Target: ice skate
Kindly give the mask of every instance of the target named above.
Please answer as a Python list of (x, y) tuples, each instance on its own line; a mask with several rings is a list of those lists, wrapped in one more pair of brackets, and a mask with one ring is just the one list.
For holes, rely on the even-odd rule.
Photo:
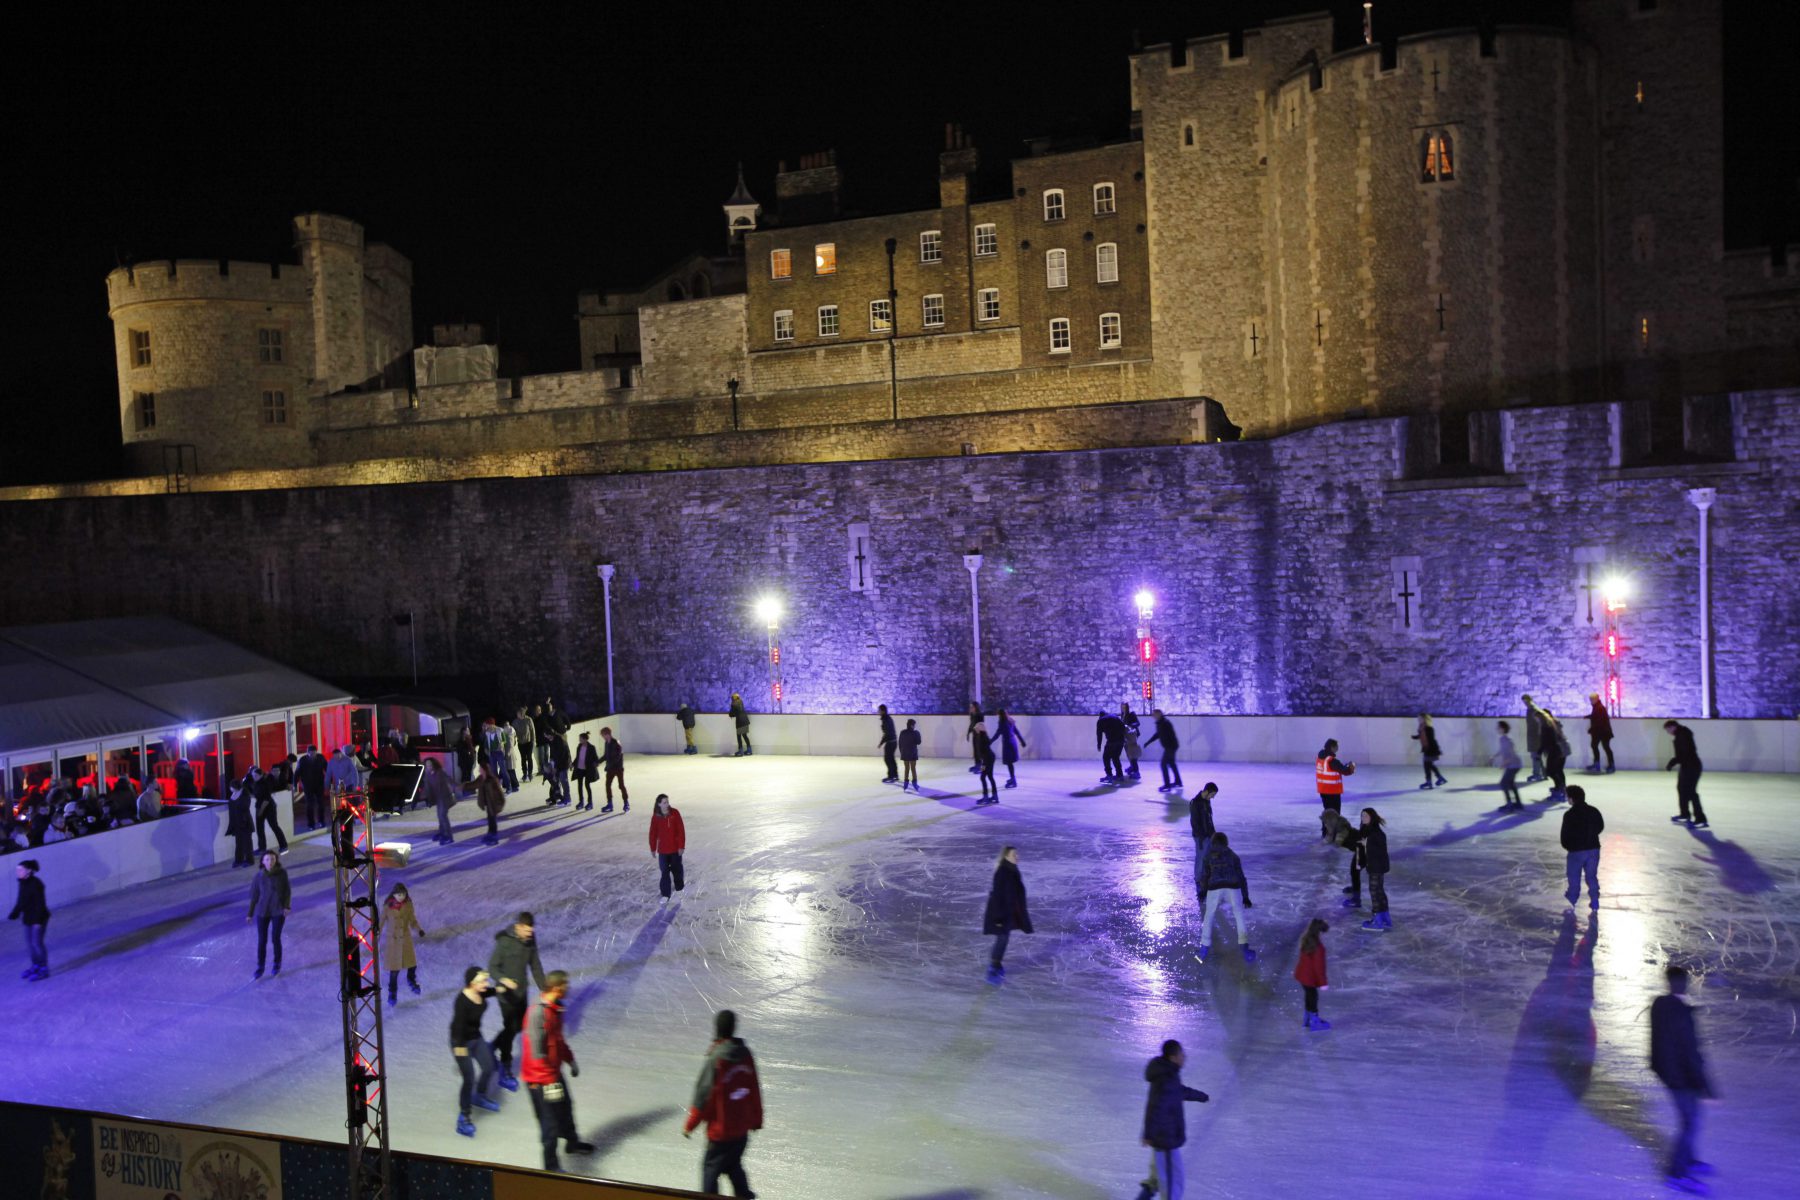
[(390, 1011), (397, 1006), (397, 993), (393, 990), (389, 990), (387, 998), (388, 1007)]
[(1342, 907), (1349, 909), (1359, 909), (1363, 906), (1359, 896), (1345, 896), (1341, 903)]
[(253, 980), (260, 980), (264, 974), (264, 969), (262, 966), (258, 966), (253, 973)]
[(1000, 985), (1004, 979), (1004, 973), (1003, 968), (997, 965), (990, 965), (986, 973), (986, 982), (991, 985)]
[(602, 813), (605, 813), (613, 811), (613, 804), (610, 802), (598, 810)]
[(422, 987), (415, 981), (409, 979), (408, 986), (413, 995), (422, 995)]
[(1210, 950), (1209, 944), (1202, 943), (1195, 955), (1196, 959), (1203, 964), (1207, 961)]
[(577, 1139), (568, 1141), (565, 1148), (568, 1153), (579, 1155), (586, 1155), (591, 1154), (596, 1150), (595, 1144)]
[(271, 971), (271, 976), (278, 976), (281, 971), (281, 966), (280, 962), (275, 962)]
[(1692, 1175), (1684, 1176), (1678, 1176), (1670, 1175), (1665, 1178), (1666, 1185), (1674, 1190), (1695, 1195), (1710, 1195), (1710, 1189), (1708, 1184)]
[(1256, 951), (1247, 944), (1240, 944), (1240, 949), (1242, 953), (1244, 960), (1247, 964), (1255, 962), (1257, 957)]
[(1016, 779), (1009, 779), (1004, 786), (1009, 789), (1016, 788), (1018, 785)]
[(519, 1082), (511, 1073), (510, 1064), (503, 1064), (500, 1070), (498, 1078), (499, 1086), (510, 1092), (516, 1092), (519, 1087)]
[(1308, 1014), (1307, 1021), (1307, 1027), (1313, 1031), (1326, 1031), (1331, 1029), (1331, 1024), (1316, 1014)]
[(1435, 785), (1432, 782), (1428, 781), (1419, 785), (1419, 790), (1429, 790), (1433, 789)]
[(476, 1133), (476, 1128), (468, 1115), (459, 1113), (456, 1125), (456, 1132), (461, 1135), (473, 1138)]
[(1360, 927), (1366, 931), (1383, 932), (1391, 928), (1391, 923), (1386, 913), (1379, 913), (1373, 915), (1370, 919), (1362, 923)]
[(1679, 815), (1669, 817), (1669, 820), (1673, 823), (1679, 823), (1688, 822), (1689, 818)]
[(488, 1111), (500, 1111), (501, 1106), (495, 1101), (484, 1095), (476, 1095), (472, 1097), (472, 1101), (476, 1106)]
[(1702, 819), (1691, 822), (1691, 828), (1709, 828), (1709, 823), (1706, 819)]

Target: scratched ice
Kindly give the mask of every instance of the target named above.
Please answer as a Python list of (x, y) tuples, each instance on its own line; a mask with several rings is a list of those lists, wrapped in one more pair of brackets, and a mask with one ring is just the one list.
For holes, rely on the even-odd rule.
[[(1143, 1063), (1166, 1036), (1190, 1047), (1186, 1079), (1215, 1098), (1190, 1110), (1189, 1181), (1194, 1196), (1653, 1197), (1671, 1110), (1646, 1068), (1647, 1008), (1671, 953), (1704, 971), (1693, 992), (1724, 1104), (1708, 1110), (1701, 1144), (1722, 1196), (1791, 1196), (1800, 1144), (1796, 919), (1800, 917), (1800, 788), (1793, 777), (1708, 774), (1703, 785), (1711, 832), (1671, 826), (1672, 776), (1634, 772), (1584, 781), (1607, 820), (1600, 915), (1563, 917), (1559, 809), (1499, 814), (1489, 771), (1452, 770), (1450, 788), (1419, 793), (1412, 770), (1368, 768), (1353, 779), (1351, 805), (1374, 803), (1389, 818), (1393, 933), (1365, 934), (1339, 905), (1345, 856), (1318, 843), (1309, 767), (1189, 764), (1187, 781), (1218, 780), (1217, 822), (1241, 852), (1251, 881), (1254, 966), (1227, 952), (1199, 965), (1187, 806), (1143, 785), (1102, 790), (1089, 763), (1027, 763), (1001, 806), (971, 810), (972, 779), (958, 762), (925, 762), (922, 797), (880, 785), (876, 759), (632, 759), (633, 812), (601, 817), (513, 804), (499, 849), (481, 846), (466, 802), (461, 840), (439, 850), (422, 815), (382, 822), (382, 837), (411, 837), (418, 850), (404, 873), (425, 928), (421, 998), (406, 993), (386, 1021), (395, 1143), (409, 1149), (535, 1165), (535, 1128), (522, 1094), (459, 1138), (446, 1023), (463, 966), (485, 961), (492, 935), (520, 907), (536, 911), (547, 966), (572, 971), (577, 1118), (600, 1152), (564, 1163), (614, 1179), (695, 1187), (699, 1149), (677, 1129), (714, 1008), (734, 1007), (762, 1068), (769, 1125), (750, 1150), (751, 1181), (768, 1198), (1130, 1196), (1146, 1162), (1138, 1146)], [(324, 1138), (340, 1137), (344, 1112), (327, 859), (315, 841), (290, 855), (296, 898), (283, 975), (254, 982), (243, 873), (216, 867), (58, 912), (50, 925), (53, 978), (8, 985), (13, 1029), (0, 1096)], [(981, 909), (996, 853), (1018, 845), (1037, 933), (1014, 938), (1004, 987), (985, 985)], [(655, 792), (669, 791), (687, 819), (689, 887), (676, 907), (659, 908), (645, 822)], [(1317, 913), (1332, 920), (1328, 1034), (1304, 1033), (1291, 962), (1302, 923)]]

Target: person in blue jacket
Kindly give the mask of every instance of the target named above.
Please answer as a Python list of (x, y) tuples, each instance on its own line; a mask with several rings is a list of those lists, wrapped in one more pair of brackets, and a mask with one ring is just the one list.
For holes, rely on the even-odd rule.
[(1149, 1086), (1141, 1137), (1142, 1144), (1152, 1151), (1151, 1176), (1142, 1182), (1138, 1200), (1181, 1200), (1184, 1189), (1184, 1170), (1180, 1150), (1186, 1140), (1184, 1102), (1209, 1102), (1210, 1097), (1204, 1092), (1184, 1085), (1179, 1074), (1186, 1061), (1185, 1052), (1178, 1040), (1171, 1039), (1163, 1042), (1161, 1054), (1146, 1065), (1143, 1075)]

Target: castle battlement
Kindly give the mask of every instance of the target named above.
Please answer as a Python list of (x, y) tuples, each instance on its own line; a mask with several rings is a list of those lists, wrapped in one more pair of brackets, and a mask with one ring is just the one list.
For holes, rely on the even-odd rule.
[(327, 213), (314, 212), (295, 217), (293, 222), (297, 241), (318, 241), (338, 243), (359, 249), (364, 246), (364, 230), (361, 224), (349, 218)]
[(261, 303), (304, 303), (308, 297), (306, 273), (300, 265), (211, 259), (151, 260), (116, 269), (106, 279), (110, 310), (114, 312), (132, 305), (157, 302), (233, 300)]

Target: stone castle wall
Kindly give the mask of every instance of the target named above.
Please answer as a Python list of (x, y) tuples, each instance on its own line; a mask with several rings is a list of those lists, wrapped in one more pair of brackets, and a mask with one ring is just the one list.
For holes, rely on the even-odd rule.
[[(601, 595), (594, 564), (617, 563), (613, 615), (621, 709), (669, 710), (684, 697), (718, 710), (732, 689), (763, 698), (763, 632), (750, 613), (757, 595), (779, 593), (789, 610), (781, 635), (790, 711), (865, 711), (879, 699), (908, 712), (958, 710), (970, 692), (968, 549), (980, 549), (985, 699), (1029, 712), (1089, 711), (1135, 694), (1133, 592), (1157, 592), (1158, 699), (1174, 712), (1511, 714), (1527, 689), (1569, 715), (1599, 680), (1599, 629), (1581, 620), (1581, 562), (1597, 552), (1636, 585), (1624, 627), (1627, 715), (1695, 712), (1697, 521), (1685, 490), (1713, 486), (1713, 629), (1719, 715), (1792, 717), (1800, 707), (1800, 618), (1787, 547), (1800, 512), (1800, 393), (1733, 396), (1738, 462), (1710, 467), (1621, 470), (1605, 466), (1611, 405), (1513, 410), (1509, 422), (1511, 477), (1417, 483), (1396, 478), (1402, 430), (1393, 418), (1345, 422), (1258, 442), (653, 473), (306, 488), (272, 477), (269, 490), (11, 503), (0, 526), (0, 553), (35, 564), (32, 586), (0, 592), (0, 624), (166, 611), (320, 675), (405, 671), (405, 641), (388, 614), (412, 609), (426, 672), (494, 672), (510, 695), (558, 693), (574, 711), (598, 711), (604, 696)], [(1396, 559), (1418, 559), (1407, 577), (1414, 625), (1400, 626)], [(866, 590), (854, 590), (852, 525), (865, 526)]]

